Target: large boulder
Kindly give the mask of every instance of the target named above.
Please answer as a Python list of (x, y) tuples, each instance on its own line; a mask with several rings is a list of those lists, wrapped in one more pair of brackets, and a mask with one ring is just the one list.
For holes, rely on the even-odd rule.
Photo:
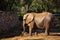
[(18, 21), (18, 16), (16, 12), (0, 12), (0, 33), (4, 33), (8, 32), (11, 28), (18, 27), (19, 19)]

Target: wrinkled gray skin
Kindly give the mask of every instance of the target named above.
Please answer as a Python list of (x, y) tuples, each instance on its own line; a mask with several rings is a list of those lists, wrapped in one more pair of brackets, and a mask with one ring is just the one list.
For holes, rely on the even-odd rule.
[(45, 34), (48, 35), (49, 35), (49, 24), (50, 24), (53, 17), (53, 14), (48, 12), (44, 12), (40, 13), (36, 14), (38, 13), (28, 13), (23, 16), (23, 29), (24, 31), (22, 32), (25, 32), (25, 28), (26, 26), (25, 25), (27, 24), (29, 28), (29, 35), (32, 35), (32, 33), (31, 33), (34, 26), (34, 22), (38, 28), (45, 28)]

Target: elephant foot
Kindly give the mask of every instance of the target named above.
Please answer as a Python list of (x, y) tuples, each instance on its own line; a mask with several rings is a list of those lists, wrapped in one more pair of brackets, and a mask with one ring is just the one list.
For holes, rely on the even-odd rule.
[(50, 35), (48, 34), (50, 33), (45, 33), (46, 36)]
[(32, 34), (29, 34), (29, 36), (32, 36)]
[(36, 37), (38, 35), (36, 31), (35, 34)]

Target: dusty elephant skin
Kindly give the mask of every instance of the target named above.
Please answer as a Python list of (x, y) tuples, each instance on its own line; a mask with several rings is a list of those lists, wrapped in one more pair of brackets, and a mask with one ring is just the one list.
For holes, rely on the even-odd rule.
[(25, 31), (25, 27), (27, 27), (28, 25), (29, 29), (29, 35), (32, 35), (32, 30), (34, 27), (34, 22), (38, 28), (45, 28), (45, 31), (46, 35), (49, 35), (49, 26), (52, 20), (53, 16), (53, 14), (48, 12), (44, 12), (40, 13), (36, 14), (38, 13), (28, 13), (23, 16), (23, 30), (24, 28), (23, 34)]

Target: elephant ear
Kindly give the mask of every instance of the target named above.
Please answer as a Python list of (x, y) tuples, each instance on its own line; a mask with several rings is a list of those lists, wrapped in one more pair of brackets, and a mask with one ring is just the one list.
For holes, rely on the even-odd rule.
[(29, 14), (25, 14), (23, 17), (23, 21), (25, 18), (26, 20)]
[(26, 23), (29, 23), (33, 21), (34, 16), (31, 14), (29, 14), (26, 20)]

